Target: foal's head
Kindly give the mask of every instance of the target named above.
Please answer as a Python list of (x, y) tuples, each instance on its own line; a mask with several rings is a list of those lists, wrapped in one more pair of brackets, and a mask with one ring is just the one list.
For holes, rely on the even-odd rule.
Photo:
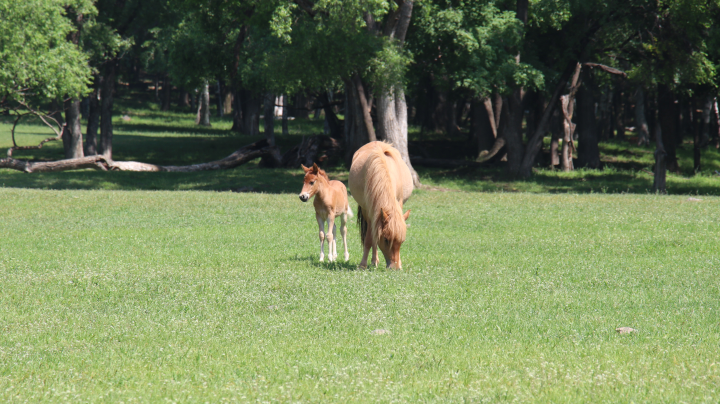
[(304, 182), (303, 187), (299, 196), (299, 197), (302, 202), (306, 202), (319, 191), (320, 186), (322, 182), (321, 178), (325, 181), (329, 180), (327, 174), (315, 164), (310, 168), (306, 167), (301, 164), (302, 169), (305, 171)]
[(400, 248), (405, 239), (407, 226), (406, 222), (410, 214), (410, 210), (404, 213), (398, 208), (396, 212), (387, 211), (381, 208), (379, 220), (377, 244), (386, 260), (387, 268), (397, 269), (401, 269)]

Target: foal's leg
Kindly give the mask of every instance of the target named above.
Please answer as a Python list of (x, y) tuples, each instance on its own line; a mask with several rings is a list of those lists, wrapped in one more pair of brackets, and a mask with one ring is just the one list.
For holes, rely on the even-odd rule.
[(344, 213), (340, 216), (341, 220), (341, 228), (340, 230), (343, 242), (344, 248), (344, 260), (347, 261), (349, 260), (349, 256), (347, 242), (347, 223), (348, 217), (347, 213)]
[(333, 226), (332, 234), (333, 240), (333, 261), (336, 261), (337, 259), (337, 235), (336, 233), (337, 227), (335, 223)]
[(322, 262), (324, 261), (324, 243), (326, 236), (325, 238), (324, 227), (324, 220), (319, 216), (321, 215), (316, 215), (316, 217), (319, 227), (319, 237), (321, 246), (320, 247), (320, 256), (319, 261)]
[(327, 219), (328, 223), (328, 231), (326, 235), (328, 242), (329, 251), (328, 254), (328, 261), (331, 262), (335, 261), (335, 247), (334, 232), (335, 234), (334, 227), (335, 227), (334, 222), (335, 218), (333, 214), (329, 214)]

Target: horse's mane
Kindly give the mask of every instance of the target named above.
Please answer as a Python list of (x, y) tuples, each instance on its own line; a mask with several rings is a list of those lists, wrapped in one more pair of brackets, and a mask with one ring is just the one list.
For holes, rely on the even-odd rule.
[[(367, 158), (366, 163), (367, 168), (365, 182), (365, 196), (369, 212), (365, 213), (372, 232), (373, 241), (377, 242), (382, 235), (382, 208), (390, 217), (386, 232), (394, 236), (398, 236), (404, 241), (406, 229), (401, 208), (397, 201), (396, 194), (397, 187), (390, 173), (390, 168), (387, 163), (386, 155), (398, 162), (402, 162), (402, 158), (397, 150), (385, 142), (377, 143), (378, 147), (374, 148)], [(391, 243), (395, 237), (391, 237)]]

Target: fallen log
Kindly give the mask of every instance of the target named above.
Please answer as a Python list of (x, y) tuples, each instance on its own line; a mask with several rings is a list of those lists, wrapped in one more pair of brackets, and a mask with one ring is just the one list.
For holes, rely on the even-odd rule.
[(242, 147), (223, 159), (205, 163), (181, 166), (165, 166), (133, 161), (115, 161), (100, 155), (90, 156), (79, 158), (45, 162), (40, 162), (15, 159), (11, 157), (0, 159), (0, 168), (12, 169), (28, 173), (41, 172), (54, 172), (90, 168), (104, 170), (146, 172), (191, 172), (226, 169), (234, 168), (257, 158), (278, 153), (277, 148), (269, 145), (266, 139)]

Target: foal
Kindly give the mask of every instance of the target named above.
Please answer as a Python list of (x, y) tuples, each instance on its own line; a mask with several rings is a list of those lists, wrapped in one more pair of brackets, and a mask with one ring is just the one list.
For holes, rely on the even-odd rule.
[[(349, 260), (346, 237), (347, 233), (347, 220), (354, 215), (349, 206), (346, 187), (342, 182), (329, 179), (325, 172), (315, 164), (310, 168), (300, 165), (305, 172), (303, 189), (299, 195), (300, 201), (307, 202), (311, 196), (315, 196), (313, 203), (319, 228), (319, 238), (321, 243), (320, 256), (320, 261), (324, 261), (324, 243), (327, 238), (329, 248), (327, 261), (332, 262), (337, 259), (335, 218), (339, 216), (341, 227), (341, 234), (344, 246), (344, 257), (345, 261)], [(327, 233), (324, 232), (325, 222), (329, 223)]]

